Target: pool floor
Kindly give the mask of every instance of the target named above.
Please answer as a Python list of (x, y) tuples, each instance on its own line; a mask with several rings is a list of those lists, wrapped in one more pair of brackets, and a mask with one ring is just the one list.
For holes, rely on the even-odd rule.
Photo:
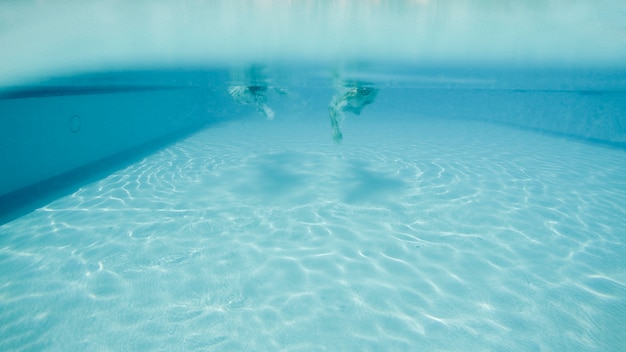
[(206, 129), (105, 178), (0, 227), (0, 350), (29, 351), (212, 350), (357, 351), (399, 350), (534, 351), (617, 351), (626, 348), (626, 246), (626, 161), (623, 151), (481, 122), (405, 117), (370, 116), (349, 118), (343, 126), (344, 142), (333, 144), (326, 118), (293, 117), (268, 121), (256, 116)]

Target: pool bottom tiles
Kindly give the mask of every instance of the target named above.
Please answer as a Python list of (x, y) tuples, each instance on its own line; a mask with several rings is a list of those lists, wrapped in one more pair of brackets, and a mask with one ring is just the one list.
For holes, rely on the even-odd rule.
[(441, 350), (619, 350), (624, 344), (626, 297), (623, 232), (626, 217), (623, 151), (477, 122), (399, 119), (381, 126), (372, 120), (352, 120), (344, 126), (344, 141), (339, 146), (330, 139), (326, 120), (286, 121), (257, 119), (224, 124), (200, 132), (27, 215), (1, 226), (0, 261), (0, 350), (20, 350), (406, 350), (418, 348)]

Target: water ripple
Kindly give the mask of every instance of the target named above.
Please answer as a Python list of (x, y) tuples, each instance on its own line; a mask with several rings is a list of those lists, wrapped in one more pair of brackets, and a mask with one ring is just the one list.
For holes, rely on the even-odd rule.
[(619, 350), (626, 302), (623, 231), (626, 217), (623, 152), (477, 123), (407, 120), (379, 129), (371, 122), (357, 123), (356, 119), (349, 124), (350, 140), (338, 147), (315, 136), (316, 124), (241, 122), (206, 130), (21, 218), (0, 227), (0, 349), (5, 350), (160, 350), (415, 350)]

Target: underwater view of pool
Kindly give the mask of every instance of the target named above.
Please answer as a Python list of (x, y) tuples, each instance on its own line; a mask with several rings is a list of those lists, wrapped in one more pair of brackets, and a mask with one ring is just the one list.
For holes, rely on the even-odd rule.
[(423, 0), (383, 1), (260, 0), (168, 1), (6, 1), (0, 5), (0, 170), (0, 351), (626, 351), (626, 3), (616, 0), (491, 1)]
[(363, 114), (361, 119), (351, 118), (344, 127), (345, 141), (339, 146), (331, 140), (326, 119), (286, 117), (269, 122), (259, 116), (206, 129), (1, 227), (2, 243), (0, 247), (2, 328), (0, 342), (3, 350), (400, 350), (416, 349), (457, 350), (618, 350), (623, 345), (626, 279), (624, 275), (626, 199), (624, 151), (572, 141), (482, 122)]

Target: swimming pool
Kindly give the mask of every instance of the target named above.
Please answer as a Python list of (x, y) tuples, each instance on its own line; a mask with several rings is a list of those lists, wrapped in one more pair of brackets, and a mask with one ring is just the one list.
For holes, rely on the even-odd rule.
[[(517, 64), (505, 65), (513, 48), (501, 41), (513, 35), (516, 24), (506, 27), (497, 49), (467, 50), (459, 41), (481, 38), (505, 18), (534, 19), (540, 25), (560, 7), (500, 7), (485, 1), (478, 9), (455, 2), (418, 1), (387, 8), (374, 1), (358, 9), (350, 1), (333, 6), (310, 2), (280, 6), (267, 0), (241, 13), (236, 7), (248, 2), (219, 2), (218, 14), (248, 19), (252, 28), (273, 19), (269, 32), (289, 28), (295, 33), (259, 44), (235, 29), (232, 40), (281, 52), (297, 37), (310, 30), (312, 45), (297, 44), (287, 62), (243, 63), (196, 65), (203, 53), (185, 52), (163, 68), (142, 54), (168, 61), (160, 47), (171, 49), (182, 33), (164, 31), (182, 25), (172, 13), (194, 23), (201, 12), (224, 29), (231, 24), (199, 3), (173, 8), (162, 2), (123, 5), (106, 2), (75, 6), (83, 16), (96, 8), (115, 17), (90, 17), (120, 24), (131, 10), (149, 10), (146, 17), (166, 25), (154, 27), (136, 21), (140, 33), (128, 34), (99, 70), (102, 52), (85, 50), (87, 68), (71, 69), (35, 62), (40, 80), (33, 80), (17, 62), (6, 59), (19, 74), (5, 75), (0, 96), (4, 127), (1, 155), (4, 161), (0, 234), (0, 349), (21, 351), (148, 350), (359, 350), (620, 351), (626, 346), (626, 274), (624, 237), (626, 225), (626, 69), (618, 64), (623, 31), (609, 1), (594, 9), (615, 36), (600, 45), (615, 51), (585, 52), (579, 62), (555, 65), (590, 43), (549, 49), (562, 32), (518, 45), (538, 50)], [(390, 23), (422, 33), (450, 30), (437, 39), (453, 38), (425, 56), (468, 54), (467, 60), (437, 63), (416, 60), (411, 51), (433, 42), (420, 35), (417, 46), (406, 48), (393, 40), (386, 49), (417, 62), (382, 60), (378, 51), (360, 62), (333, 45), (313, 63), (301, 58), (330, 34), (311, 29), (321, 23), (360, 29), (358, 14), (379, 30)], [(488, 13), (491, 21), (464, 37), (439, 16), (455, 14), (471, 25)], [(556, 29), (567, 29), (567, 19), (592, 5), (581, 0), (555, 22)], [(150, 30), (162, 37), (131, 52), (125, 45)], [(384, 42), (391, 29), (379, 38), (371, 28), (367, 38), (351, 43), (360, 50)], [(216, 45), (232, 58), (254, 54), (233, 49), (227, 41)], [(202, 32), (194, 32), (179, 49), (197, 46)], [(301, 28), (280, 20), (291, 16), (303, 21)], [(38, 18), (43, 4), (26, 9)], [(118, 31), (104, 36), (110, 49)], [(346, 56), (329, 65), (325, 56)], [(427, 21), (413, 28), (415, 18)]]

